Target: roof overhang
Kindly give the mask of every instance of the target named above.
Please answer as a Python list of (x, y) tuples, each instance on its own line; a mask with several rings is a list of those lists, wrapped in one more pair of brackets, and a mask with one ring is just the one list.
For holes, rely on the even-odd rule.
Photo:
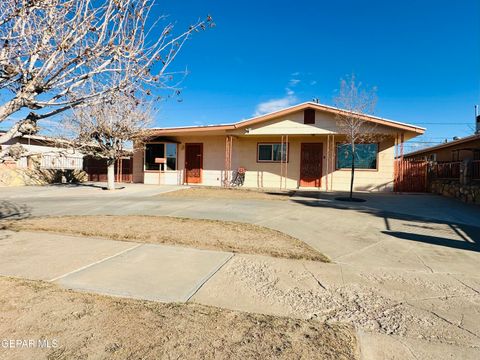
[(448, 148), (454, 146), (460, 145), (472, 141), (476, 141), (480, 140), (480, 134), (473, 134), (475, 135), (468, 136), (464, 138), (445, 143), (430, 147), (412, 152), (404, 155), (405, 156), (412, 156), (419, 155), (423, 154), (442, 149)]
[(208, 135), (224, 134), (231, 131), (248, 127), (254, 125), (272, 120), (289, 114), (307, 109), (313, 109), (337, 115), (347, 114), (355, 116), (363, 120), (370, 122), (404, 131), (410, 132), (416, 135), (420, 135), (424, 133), (426, 129), (421, 127), (370, 115), (356, 113), (333, 107), (321, 104), (310, 102), (300, 104), (264, 115), (258, 116), (232, 124), (197, 126), (191, 126), (168, 128), (155, 128), (150, 130), (160, 135), (177, 134), (186, 134), (191, 133), (197, 135), (201, 133)]

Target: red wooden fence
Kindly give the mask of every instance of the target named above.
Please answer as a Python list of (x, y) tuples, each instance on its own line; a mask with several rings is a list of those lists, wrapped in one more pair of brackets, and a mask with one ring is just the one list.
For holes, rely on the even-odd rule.
[[(88, 175), (88, 181), (103, 182), (107, 182), (107, 165), (106, 160), (102, 159), (97, 159), (89, 157), (84, 158), (83, 166), (85, 171)], [(121, 159), (115, 162), (115, 182), (122, 182), (129, 183), (133, 182), (132, 165), (132, 159)]]
[(428, 161), (418, 160), (396, 159), (394, 165), (394, 192), (427, 192), (427, 173)]

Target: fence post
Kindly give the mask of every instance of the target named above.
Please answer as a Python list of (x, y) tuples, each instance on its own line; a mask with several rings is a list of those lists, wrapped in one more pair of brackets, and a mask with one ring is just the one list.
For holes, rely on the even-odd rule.
[(460, 184), (463, 185), (470, 183), (471, 177), (471, 172), (470, 170), (471, 162), (469, 159), (465, 159), (461, 164), (460, 169)]

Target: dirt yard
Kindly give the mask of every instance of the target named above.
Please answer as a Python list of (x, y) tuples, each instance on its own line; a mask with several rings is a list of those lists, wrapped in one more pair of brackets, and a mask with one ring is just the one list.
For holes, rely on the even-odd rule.
[(236, 188), (199, 187), (193, 187), (158, 195), (164, 197), (187, 198), (218, 198), (258, 200), (288, 200), (293, 193), (292, 191), (267, 191), (254, 189)]
[(14, 230), (33, 231), (45, 231), (106, 238), (118, 240), (163, 244), (171, 244), (206, 249), (229, 251), (238, 253), (259, 254), (282, 258), (301, 259), (328, 262), (328, 258), (298, 239), (277, 231), (259, 226), (241, 223), (209, 220), (205, 220), (155, 216), (64, 216), (62, 217), (54, 217), (32, 218), (14, 222), (8, 227)]
[(93, 354), (95, 358), (110, 359), (214, 359), (354, 359), (358, 358), (356, 340), (351, 328), (345, 326), (325, 325), (317, 321), (309, 321), (231, 311), (193, 304), (166, 304), (109, 297), (69, 291), (48, 283), (0, 277), (0, 339), (45, 339), (58, 344), (55, 348), (43, 349), (10, 349), (0, 348), (0, 359), (23, 359), (27, 358), (44, 359), (82, 359)]

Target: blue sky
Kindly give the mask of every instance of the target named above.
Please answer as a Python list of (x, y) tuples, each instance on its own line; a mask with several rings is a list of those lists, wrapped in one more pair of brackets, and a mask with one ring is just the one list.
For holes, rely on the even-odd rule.
[(480, 2), (476, 0), (436, 1), (427, 0), (411, 1), (355, 1), (351, 0), (323, 1), (302, 0), (292, 1), (245, 1), (238, 2), (214, 0), (162, 0), (156, 8), (157, 14), (168, 14), (170, 20), (177, 22), (177, 31), (201, 17), (211, 14), (217, 26), (213, 29), (194, 35), (177, 58), (171, 70), (188, 69), (189, 74), (182, 85), (183, 91), (179, 99), (171, 98), (160, 105), (155, 121), (156, 126), (177, 126), (235, 122), (279, 105), (288, 105), (319, 98), (321, 103), (332, 105), (341, 78), (353, 72), (364, 85), (378, 87), (378, 102), (375, 115), (428, 127), (427, 134), (419, 141), (438, 142), (448, 137), (471, 135), (474, 126), (473, 105), (480, 102)]

